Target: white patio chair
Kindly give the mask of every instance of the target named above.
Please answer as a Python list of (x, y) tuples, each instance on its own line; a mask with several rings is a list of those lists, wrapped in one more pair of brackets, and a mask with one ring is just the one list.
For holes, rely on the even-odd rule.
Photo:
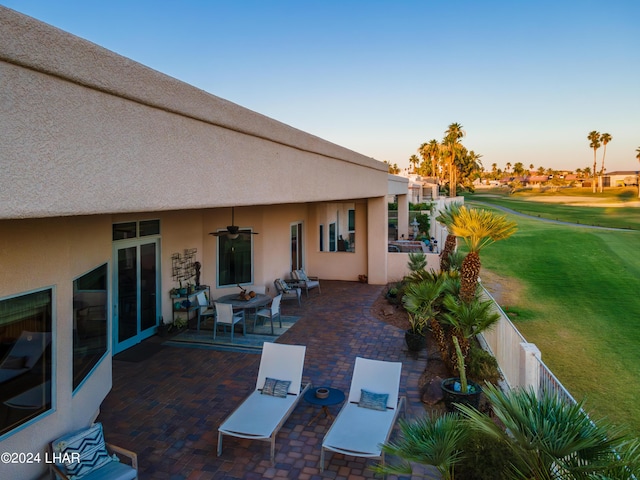
[[(271, 443), (270, 455), (271, 463), (275, 463), (275, 440), (278, 432), (303, 396), (309, 385), (302, 386), (302, 375), (306, 350), (306, 346), (280, 344), (265, 342), (263, 348), (255, 389), (244, 401), (218, 428), (218, 442), (217, 453), (219, 457), (222, 453), (222, 440), (224, 435), (248, 439), (266, 441)], [(269, 393), (264, 388), (268, 378), (277, 380), (285, 383), (271, 391), (268, 384)], [(285, 396), (275, 396), (278, 390)], [(290, 383), (286, 389), (286, 382)]]
[(233, 306), (230, 304), (215, 302), (216, 316), (215, 314), (214, 321), (213, 338), (216, 339), (217, 327), (221, 323), (226, 330), (226, 325), (230, 325), (231, 335), (231, 343), (233, 343), (235, 325), (240, 322), (242, 322), (243, 330), (243, 335), (246, 335), (245, 314), (244, 309), (237, 312), (233, 312)]
[(200, 325), (203, 318), (211, 317), (215, 317), (215, 310), (210, 305), (204, 292), (199, 292), (196, 297), (196, 301), (198, 306), (197, 327), (197, 331), (200, 332)]
[(344, 405), (323, 440), (320, 459), (320, 471), (324, 470), (324, 458), (325, 450), (352, 456), (379, 459), (384, 465), (384, 454), (380, 446), (388, 441), (399, 412), (404, 406), (405, 398), (399, 396), (399, 387), (401, 375), (402, 363), (373, 360), (357, 357), (355, 364), (348, 400)]
[(281, 318), (280, 305), (282, 298), (282, 293), (273, 298), (271, 304), (268, 308), (264, 308), (257, 311), (254, 317), (253, 331), (255, 332), (255, 328), (258, 317), (265, 319), (269, 319), (271, 324), (271, 334), (274, 335), (273, 319), (277, 317), (279, 321), (280, 328), (282, 328), (282, 322)]

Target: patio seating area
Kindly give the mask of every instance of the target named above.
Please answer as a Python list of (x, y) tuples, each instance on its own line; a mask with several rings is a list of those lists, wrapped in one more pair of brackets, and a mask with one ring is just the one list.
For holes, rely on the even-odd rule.
[[(103, 403), (98, 419), (109, 433), (110, 441), (137, 452), (140, 479), (257, 479), (264, 478), (319, 479), (323, 478), (342, 479), (376, 478), (368, 467), (376, 461), (333, 453), (323, 472), (320, 471), (321, 444), (332, 423), (331, 418), (322, 415), (309, 425), (318, 413), (318, 407), (302, 399), (281, 428), (276, 441), (275, 464), (271, 463), (268, 443), (226, 436), (222, 456), (216, 456), (218, 427), (255, 388), (261, 356), (257, 354), (215, 351), (208, 349), (170, 346), (138, 363), (113, 360), (113, 389)], [(385, 287), (354, 282), (322, 281), (323, 293), (304, 299), (300, 307), (293, 301), (282, 306), (283, 314), (299, 316), (299, 321), (278, 339), (278, 343), (306, 345), (306, 353), (302, 381), (315, 387), (324, 386), (349, 392), (356, 357), (403, 363), (399, 394), (406, 397), (405, 413), (407, 418), (419, 416), (425, 412), (417, 385), (427, 363), (427, 352), (423, 350), (417, 357), (406, 351), (403, 331), (372, 316), (371, 307)], [(334, 416), (340, 411), (341, 405), (328, 407)], [(146, 342), (163, 342), (168, 339), (155, 336)]]

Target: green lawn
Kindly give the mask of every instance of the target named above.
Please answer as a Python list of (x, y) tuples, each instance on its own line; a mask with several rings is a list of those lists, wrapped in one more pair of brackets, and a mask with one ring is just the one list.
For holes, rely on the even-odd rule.
[[(610, 203), (615, 202), (622, 205), (638, 200), (636, 189), (624, 188), (613, 189), (602, 194), (592, 194), (590, 189), (587, 193), (584, 189), (564, 189), (558, 192), (550, 192), (541, 194), (529, 191), (508, 195), (504, 189), (495, 189), (480, 191), (474, 194), (464, 194), (465, 198), (469, 201), (476, 201), (510, 208), (518, 212), (539, 217), (581, 224), (640, 230), (640, 208), (629, 206), (614, 207), (610, 206), (587, 206), (565, 205), (552, 202), (562, 196), (578, 197), (596, 202)], [(534, 197), (537, 201), (532, 201)]]
[[(513, 215), (506, 215), (518, 223), (519, 231), (509, 239), (489, 246), (480, 253), (483, 267), (502, 275), (521, 280), (525, 292), (517, 305), (510, 305), (509, 310), (520, 314), (513, 320), (527, 340), (537, 345), (545, 362), (576, 399), (586, 399), (586, 408), (597, 418), (606, 417), (614, 423), (627, 425), (640, 435), (640, 409), (637, 404), (640, 393), (640, 231), (608, 231), (552, 224)], [(531, 201), (528, 209), (536, 216), (538, 210), (551, 211), (550, 206)], [(640, 225), (640, 209), (634, 208), (634, 222)], [(472, 206), (472, 198), (467, 197), (466, 202)]]

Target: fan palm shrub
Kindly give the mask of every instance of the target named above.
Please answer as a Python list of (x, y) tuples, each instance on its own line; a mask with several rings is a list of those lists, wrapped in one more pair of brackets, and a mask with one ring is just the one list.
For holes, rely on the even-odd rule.
[[(476, 335), (488, 330), (494, 326), (500, 319), (500, 314), (496, 311), (492, 300), (481, 301), (479, 298), (475, 297), (469, 302), (463, 302), (459, 298), (449, 294), (444, 297), (443, 304), (444, 309), (439, 316), (439, 321), (444, 325), (451, 329), (450, 334), (458, 339), (464, 358), (467, 360), (470, 348), (470, 339)], [(453, 365), (452, 361), (448, 364)]]
[(596, 423), (589, 418), (583, 409), (583, 401), (576, 404), (567, 403), (555, 394), (545, 392), (539, 396), (531, 389), (514, 390), (506, 393), (491, 385), (486, 385), (484, 392), (492, 407), (497, 422), (477, 410), (461, 405), (458, 410), (468, 421), (469, 426), (509, 446), (513, 459), (510, 469), (514, 479), (548, 480), (563, 479), (630, 479), (640, 474), (640, 440), (626, 435), (621, 429), (604, 422)]
[[(457, 474), (460, 478), (532, 480), (631, 480), (640, 476), (640, 439), (629, 436), (620, 429), (605, 422), (593, 422), (585, 413), (581, 404), (567, 404), (558, 396), (547, 393), (538, 396), (531, 390), (512, 390), (506, 393), (491, 385), (485, 385), (484, 390), (492, 408), (494, 418), (466, 405), (458, 405), (458, 413), (448, 413), (440, 417), (429, 415), (410, 421), (400, 421), (400, 439), (383, 444), (383, 451), (398, 458), (399, 463), (374, 466), (378, 473), (411, 474), (415, 463), (434, 466), (446, 480), (454, 480)], [(476, 460), (482, 452), (482, 446), (496, 448), (493, 460), (483, 455), (480, 462)]]
[(400, 435), (399, 440), (385, 444), (381, 447), (384, 453), (401, 459), (400, 463), (374, 466), (374, 470), (383, 474), (412, 474), (413, 470), (411, 463), (434, 466), (442, 476), (443, 480), (455, 480), (455, 465), (462, 460), (464, 453), (462, 448), (469, 434), (469, 429), (464, 427), (462, 417), (455, 413), (448, 413), (441, 416), (429, 415), (410, 421), (399, 419)]

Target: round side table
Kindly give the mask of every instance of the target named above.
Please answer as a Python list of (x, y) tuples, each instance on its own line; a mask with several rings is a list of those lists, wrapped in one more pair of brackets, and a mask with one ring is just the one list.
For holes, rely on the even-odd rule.
[[(322, 408), (320, 412), (307, 424), (310, 425), (317, 420), (320, 415), (324, 412), (326, 417), (332, 420), (334, 419), (328, 408), (330, 406), (339, 404), (343, 402), (345, 398), (345, 393), (338, 389), (329, 387), (317, 387), (311, 388), (304, 393), (304, 400), (313, 405), (321, 406)], [(329, 395), (325, 398), (318, 398), (316, 395), (316, 391), (320, 388), (328, 389)]]

